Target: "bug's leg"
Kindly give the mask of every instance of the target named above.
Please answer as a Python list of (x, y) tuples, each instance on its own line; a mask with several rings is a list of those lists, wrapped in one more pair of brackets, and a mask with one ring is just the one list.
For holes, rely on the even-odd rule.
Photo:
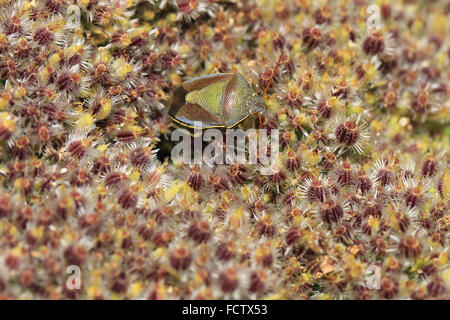
[(276, 64), (276, 65), (270, 78), (267, 82), (266, 87), (262, 95), (264, 97), (266, 94), (272, 82), (273, 78), (276, 74), (282, 58), (283, 56), (283, 52), (281, 52)]
[[(262, 95), (263, 98), (266, 95), (269, 88), (272, 82), (273, 78), (276, 74), (282, 58), (283, 56), (283, 52), (282, 50), (278, 59), (275, 67), (271, 77), (270, 78), (267, 82), (265, 89)], [(260, 126), (260, 130), (262, 127), (262, 122), (261, 115), (259, 112), (258, 114)]]

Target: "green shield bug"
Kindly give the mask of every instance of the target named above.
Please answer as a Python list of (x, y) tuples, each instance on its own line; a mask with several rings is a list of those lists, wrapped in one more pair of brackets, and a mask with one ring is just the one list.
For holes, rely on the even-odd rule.
[[(211, 128), (232, 128), (243, 121), (249, 116), (256, 113), (259, 115), (260, 127), (262, 126), (260, 114), (264, 108), (264, 100), (254, 92), (253, 88), (243, 74), (239, 73), (221, 73), (202, 76), (184, 82), (181, 87), (177, 91), (169, 111), (170, 118), (176, 123), (192, 128), (204, 129)], [(272, 77), (267, 83), (267, 85), (262, 96), (264, 96), (271, 83)], [(273, 74), (275, 74), (282, 56), (282, 53), (278, 60)]]

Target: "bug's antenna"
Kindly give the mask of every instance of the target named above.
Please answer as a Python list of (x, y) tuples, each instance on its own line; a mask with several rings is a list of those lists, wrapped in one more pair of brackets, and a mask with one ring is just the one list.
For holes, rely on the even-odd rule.
[[(272, 82), (273, 78), (276, 74), (280, 63), (283, 56), (283, 52), (281, 52), (276, 64), (276, 65), (269, 80), (268, 79), (267, 84), (262, 96), (263, 97), (265, 96)], [(260, 128), (262, 128), (262, 120), (261, 115), (262, 114), (258, 113)]]
[(283, 52), (281, 52), (276, 64), (276, 65), (269, 80), (268, 81), (265, 89), (262, 96), (264, 97), (268, 90), (272, 82), (274, 76), (275, 76), (280, 63), (283, 56)]

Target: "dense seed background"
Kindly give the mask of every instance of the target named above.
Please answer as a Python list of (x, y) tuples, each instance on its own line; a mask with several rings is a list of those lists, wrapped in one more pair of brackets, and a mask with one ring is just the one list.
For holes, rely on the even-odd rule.
[[(363, 1), (262, 0), (240, 1), (190, 0), (135, 1), (82, 0), (0, 1), (0, 298), (62, 299), (127, 298), (190, 299), (265, 298), (284, 299), (433, 299), (450, 297), (449, 240), (449, 149), (450, 7), (448, 1)], [(166, 116), (174, 91), (185, 80), (214, 72), (243, 72), (259, 94), (271, 78), (263, 119), (264, 129), (280, 129), (280, 172), (263, 176), (259, 165), (202, 166), (176, 165), (170, 160), (172, 123)], [(72, 264), (80, 268), (81, 286), (78, 290), (67, 285)], [(367, 280), (375, 270), (380, 270), (379, 289), (373, 289)], [(372, 12), (379, 13), (379, 29), (373, 28)], [(280, 53), (282, 58), (278, 70), (273, 70)], [(254, 118), (242, 126), (253, 127)], [(367, 9), (376, 3), (375, 11)]]

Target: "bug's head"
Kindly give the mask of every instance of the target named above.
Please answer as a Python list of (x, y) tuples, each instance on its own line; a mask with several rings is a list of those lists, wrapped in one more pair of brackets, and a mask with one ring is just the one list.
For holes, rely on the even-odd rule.
[(247, 97), (246, 102), (247, 105), (249, 109), (250, 114), (262, 112), (264, 108), (264, 100), (259, 96), (255, 93)]

